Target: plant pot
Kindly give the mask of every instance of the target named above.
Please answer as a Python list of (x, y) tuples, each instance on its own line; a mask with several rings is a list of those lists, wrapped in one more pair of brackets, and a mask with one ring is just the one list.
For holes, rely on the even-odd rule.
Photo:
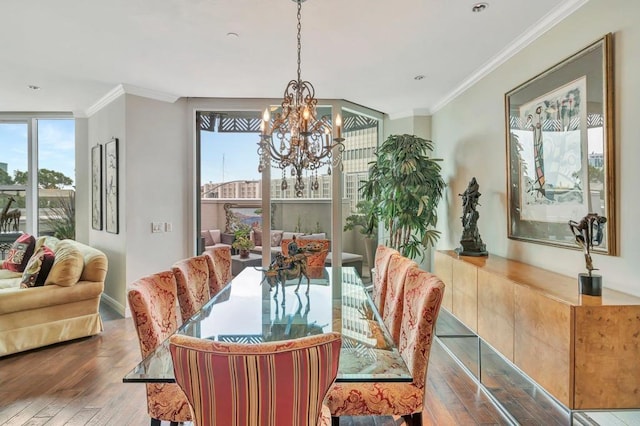
[(374, 266), (375, 254), (377, 247), (377, 238), (369, 237), (365, 237), (364, 240), (365, 249), (365, 253), (367, 264), (370, 271)]
[(250, 251), (247, 249), (240, 249), (239, 254), (241, 256), (239, 257), (244, 259), (249, 258)]

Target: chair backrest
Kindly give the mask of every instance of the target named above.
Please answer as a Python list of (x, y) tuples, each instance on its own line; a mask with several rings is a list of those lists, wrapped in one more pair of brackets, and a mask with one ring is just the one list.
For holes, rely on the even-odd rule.
[(337, 374), (341, 342), (340, 334), (335, 332), (292, 340), (254, 344), (225, 343), (181, 335), (175, 335), (170, 338), (170, 348), (176, 380), (186, 394), (193, 411), (196, 426), (220, 425), (231, 426), (315, 426), (320, 418), (323, 401)]
[(387, 270), (391, 256), (400, 256), (400, 253), (396, 250), (383, 245), (379, 245), (376, 250), (374, 263), (373, 290), (373, 301), (379, 312), (382, 315), (384, 311), (384, 300), (386, 296), (387, 276)]
[(209, 270), (209, 287), (210, 297), (214, 296), (226, 286), (231, 281), (232, 275), (231, 250), (230, 247), (222, 246), (206, 249), (203, 255), (207, 255), (207, 262)]
[(200, 255), (178, 261), (173, 264), (172, 269), (175, 276), (177, 287), (177, 294), (182, 320), (184, 322), (196, 313), (210, 299), (209, 286), (209, 268), (206, 255)]
[(128, 293), (128, 301), (135, 327), (138, 335), (142, 357), (144, 358), (177, 329), (178, 325), (176, 316), (177, 312), (177, 290), (175, 276), (171, 271), (163, 271), (138, 279), (130, 285)]
[[(142, 358), (144, 358), (172, 334), (178, 327), (177, 314), (177, 290), (175, 277), (172, 271), (163, 271), (139, 279), (130, 285), (128, 293), (129, 306), (138, 336)], [(147, 383), (147, 411), (152, 418), (170, 421), (191, 421), (191, 410), (183, 393), (175, 384), (165, 383)]]
[(414, 383), (419, 389), (424, 389), (431, 347), (433, 339), (435, 325), (440, 308), (445, 287), (444, 283), (435, 275), (417, 268), (411, 268), (406, 277), (404, 288), (404, 305), (400, 336), (398, 347), (402, 357), (412, 374)]
[[(316, 267), (324, 267), (325, 261), (330, 248), (330, 240), (326, 239), (307, 239), (297, 238), (296, 241), (298, 247), (299, 253), (304, 253), (307, 257), (307, 266), (311, 268)], [(281, 242), (281, 247), (283, 255), (288, 256), (289, 254), (289, 244), (294, 240), (290, 239), (283, 239)]]
[(403, 303), (405, 279), (410, 268), (418, 268), (417, 263), (401, 255), (395, 255), (390, 257), (387, 269), (387, 274), (386, 295), (383, 300), (384, 300), (382, 315), (383, 321), (390, 332), (394, 342), (398, 345), (403, 312)]

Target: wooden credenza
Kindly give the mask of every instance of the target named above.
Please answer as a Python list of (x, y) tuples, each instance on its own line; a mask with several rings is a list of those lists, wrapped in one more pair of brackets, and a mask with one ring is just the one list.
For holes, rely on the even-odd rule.
[(435, 272), (447, 286), (442, 306), (464, 324), (568, 408), (574, 410), (639, 408), (640, 404), (640, 298), (605, 288), (601, 297), (588, 296), (579, 294), (577, 278), (555, 273), (523, 263), (491, 255), (487, 257), (474, 257), (458, 256), (454, 251), (440, 251), (435, 254)]

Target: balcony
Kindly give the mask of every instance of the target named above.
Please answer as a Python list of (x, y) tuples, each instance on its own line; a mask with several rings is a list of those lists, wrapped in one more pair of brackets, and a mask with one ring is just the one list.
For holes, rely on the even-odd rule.
[[(272, 201), (272, 214), (271, 229), (275, 229), (295, 232), (314, 233), (325, 233), (328, 239), (335, 241), (336, 237), (331, 234), (331, 199), (276, 199)], [(229, 199), (211, 198), (201, 198), (201, 229), (219, 229), (223, 232), (230, 231), (227, 227), (227, 211), (225, 205), (232, 205), (231, 210), (238, 212), (243, 216), (243, 221), (248, 225), (261, 224), (261, 200), (238, 198)], [(353, 253), (363, 256), (363, 278), (367, 280), (372, 265), (367, 265), (363, 237), (357, 230), (352, 231), (342, 231), (340, 236), (344, 253)], [(342, 215), (343, 219), (351, 214), (351, 201), (347, 199), (342, 199)]]

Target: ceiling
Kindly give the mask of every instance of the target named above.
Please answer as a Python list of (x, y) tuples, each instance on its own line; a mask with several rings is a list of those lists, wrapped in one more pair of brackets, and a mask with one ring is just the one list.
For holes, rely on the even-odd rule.
[[(81, 116), (119, 84), (133, 92), (145, 93), (152, 97), (223, 97), (280, 98), (288, 81), (296, 77), (296, 3), (291, 0), (1, 0), (0, 5), (0, 111), (70, 111)], [(302, 7), (302, 78), (313, 83), (318, 98), (345, 99), (396, 116), (433, 113), (480, 77), (581, 6), (589, 0), (487, 0), (489, 6), (481, 13), (472, 12), (474, 0), (307, 0)], [(29, 89), (29, 85), (40, 86), (39, 90)]]

